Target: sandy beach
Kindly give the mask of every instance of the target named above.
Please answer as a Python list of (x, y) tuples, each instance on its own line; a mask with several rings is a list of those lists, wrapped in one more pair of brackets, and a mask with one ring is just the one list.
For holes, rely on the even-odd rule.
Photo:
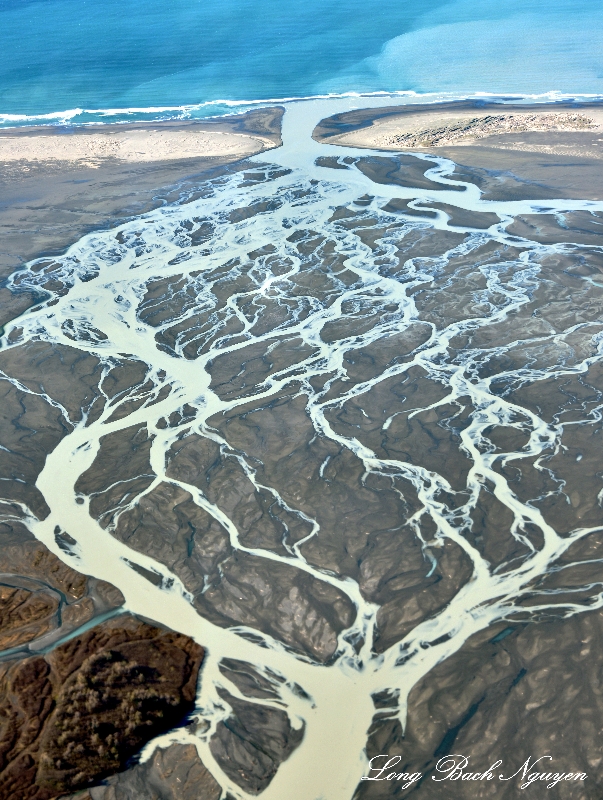
[(496, 200), (566, 198), (584, 198), (598, 200), (603, 198), (603, 107), (599, 104), (557, 103), (553, 104), (508, 105), (473, 100), (439, 104), (398, 106), (380, 109), (360, 109), (323, 120), (314, 132), (314, 138), (325, 143), (378, 150), (431, 153), (449, 158), (458, 164), (456, 175), (478, 184), (484, 192), (484, 199)]
[[(341, 125), (352, 122), (350, 133), (324, 133), (334, 143), (361, 146), (360, 142), (387, 149), (415, 149), (419, 147), (437, 147), (455, 145), (469, 145), (486, 138), (499, 135), (557, 131), (574, 132), (603, 132), (603, 107), (591, 106), (574, 108), (568, 104), (558, 105), (545, 105), (505, 106), (493, 103), (478, 107), (473, 100), (460, 103), (439, 104), (427, 106), (406, 106), (395, 109), (381, 109), (369, 117), (360, 112), (341, 115), (336, 124)], [(352, 123), (353, 115), (357, 121)]]
[(203, 122), (177, 121), (77, 127), (14, 128), (0, 131), (0, 326), (21, 313), (36, 300), (30, 293), (12, 294), (2, 284), (13, 271), (35, 257), (60, 253), (86, 233), (97, 228), (108, 227), (193, 192), (200, 176), (206, 178), (250, 156), (280, 145), (281, 108), (270, 108)]
[(167, 123), (141, 126), (111, 125), (108, 130), (96, 127), (57, 132), (42, 128), (15, 132), (9, 131), (0, 133), (0, 162), (5, 168), (24, 161), (36, 163), (54, 161), (98, 168), (109, 158), (129, 163), (151, 163), (181, 159), (196, 158), (201, 154), (205, 157), (227, 157), (242, 158), (273, 145), (272, 140), (266, 136), (211, 129), (201, 123), (191, 123), (187, 125)]

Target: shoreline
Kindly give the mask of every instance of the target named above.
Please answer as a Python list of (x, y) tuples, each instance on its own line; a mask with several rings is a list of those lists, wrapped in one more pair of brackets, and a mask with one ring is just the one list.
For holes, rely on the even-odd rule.
[(174, 202), (187, 192), (194, 192), (196, 184), (239, 164), (249, 157), (279, 146), (282, 108), (263, 108), (240, 115), (200, 122), (178, 121), (90, 126), (83, 128), (31, 127), (0, 130), (0, 328), (39, 300), (29, 292), (13, 293), (6, 286), (6, 279), (22, 266), (35, 258), (56, 256), (87, 233), (116, 225), (167, 203)]
[[(331, 92), (303, 95), (270, 96), (236, 100), (225, 98), (173, 105), (163, 105), (83, 108), (78, 106), (38, 113), (26, 113), (4, 112), (0, 109), (0, 130), (28, 129), (35, 126), (52, 127), (59, 125), (85, 127), (100, 125), (170, 122), (203, 122), (228, 119), (234, 116), (242, 116), (251, 111), (262, 110), (296, 102), (352, 99), (360, 101), (378, 98), (391, 98), (390, 108), (394, 105), (411, 105), (423, 107), (456, 103), (474, 102), (478, 104), (509, 102), (548, 105), (564, 103), (573, 104), (594, 104), (603, 102), (603, 94), (593, 93), (578, 94), (551, 90), (547, 92), (503, 94), (499, 92), (462, 93), (450, 91), (377, 90)], [(208, 111), (207, 116), (185, 116), (204, 110)], [(357, 109), (369, 107), (358, 104)]]
[(21, 160), (49, 160), (92, 163), (112, 157), (131, 162), (163, 161), (196, 156), (201, 149), (206, 156), (233, 154), (258, 147), (248, 140), (257, 140), (264, 148), (280, 144), (280, 126), (283, 110), (280, 106), (252, 110), (242, 114), (198, 120), (167, 120), (97, 123), (82, 125), (42, 125), (0, 128), (0, 165)]

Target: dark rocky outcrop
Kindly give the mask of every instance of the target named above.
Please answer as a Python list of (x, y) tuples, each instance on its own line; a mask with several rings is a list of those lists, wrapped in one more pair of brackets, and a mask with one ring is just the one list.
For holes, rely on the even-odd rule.
[(177, 725), (194, 706), (198, 673), (204, 651), (188, 637), (153, 626), (130, 615), (123, 615), (103, 623), (59, 646), (46, 656), (36, 656), (16, 662), (5, 662), (0, 669), (0, 800), (47, 800), (84, 787), (124, 768), (128, 759), (153, 737)]

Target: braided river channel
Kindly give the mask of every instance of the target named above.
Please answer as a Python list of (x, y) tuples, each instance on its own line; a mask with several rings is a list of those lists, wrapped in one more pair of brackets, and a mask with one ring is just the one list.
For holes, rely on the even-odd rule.
[[(569, 200), (484, 201), (478, 186), (453, 176), (454, 163), (435, 156), (415, 155), (420, 180), (380, 180), (375, 168), (397, 155), (321, 144), (311, 138), (319, 120), (359, 104), (359, 98), (292, 102), (285, 107), (282, 146), (199, 183), (196, 192), (113, 229), (88, 234), (57, 259), (38, 259), (13, 275), (13, 285), (42, 292), (42, 303), (6, 327), (0, 352), (1, 379), (37, 402), (62, 427), (30, 492), (10, 496), (0, 509), (4, 519), (19, 519), (54, 553), (75, 569), (116, 585), (126, 598), (125, 609), (189, 635), (207, 649), (192, 722), (147, 745), (143, 758), (170, 741), (192, 743), (227, 797), (311, 800), (382, 796), (362, 781), (382, 729), (402, 734), (413, 725), (412, 692), (438, 667), (487, 630), (502, 637), (520, 625), (565, 619), (602, 607), (603, 475), (598, 466), (603, 400), (603, 252), (595, 239), (603, 222), (603, 202)], [(235, 713), (252, 720), (249, 726), (280, 731), (280, 756), (254, 766), (228, 747), (229, 721)], [(362, 99), (365, 106), (392, 103), (384, 97)]]

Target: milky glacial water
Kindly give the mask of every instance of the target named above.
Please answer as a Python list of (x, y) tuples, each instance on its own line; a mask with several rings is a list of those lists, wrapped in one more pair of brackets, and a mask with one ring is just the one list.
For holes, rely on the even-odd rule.
[[(464, 192), (453, 191), (450, 162), (432, 156), (429, 176), (442, 187), (438, 192), (375, 184), (356, 168), (336, 170), (315, 166), (319, 156), (362, 156), (363, 151), (318, 144), (310, 136), (319, 119), (355, 105), (355, 99), (291, 103), (285, 111), (282, 148), (252, 159), (254, 171), (271, 179), (253, 183), (241, 171), (209, 182), (205, 195), (185, 205), (167, 206), (109, 231), (90, 234), (67, 250), (52, 274), (71, 287), (7, 327), (2, 348), (15, 348), (32, 339), (65, 345), (102, 358), (108, 368), (123, 356), (144, 362), (154, 388), (142, 406), (121, 419), (111, 418), (116, 406), (109, 404), (97, 420), (82, 418), (49, 456), (36, 484), (52, 511), (42, 522), (29, 514), (28, 524), (36, 536), (69, 565), (120, 587), (128, 609), (190, 635), (207, 649), (197, 702), (198, 730), (179, 730), (155, 742), (190, 741), (225, 792), (240, 800), (248, 795), (222, 772), (210, 749), (211, 736), (230, 711), (218, 689), (244, 697), (218, 668), (226, 656), (249, 662), (273, 685), (278, 698), (253, 701), (286, 710), (294, 727), (304, 729), (303, 740), (261, 796), (267, 800), (349, 800), (366, 768), (365, 739), (375, 710), (371, 695), (384, 689), (400, 694), (397, 713), (404, 724), (409, 692), (435, 665), (454, 654), (472, 634), (524, 610), (518, 602), (533, 579), (544, 575), (573, 542), (600, 528), (578, 528), (561, 537), (534, 504), (521, 500), (494, 464), (496, 454), (481, 445), (490, 425), (516, 426), (530, 433), (527, 446), (505, 457), (519, 461), (552, 451), (564, 430), (495, 392), (476, 368), (485, 351), (468, 347), (460, 357), (450, 356), (451, 340), (503, 320), (527, 303), (539, 280), (538, 256), (565, 252), (568, 246), (523, 241), (520, 260), (483, 269), (486, 287), (480, 314), (438, 327), (431, 325), (428, 338), (401, 362), (332, 399), (326, 395), (337, 379), (347, 379), (346, 354), (409, 328), (419, 317), (413, 291), (429, 283), (448, 259), (471, 253), (487, 241), (518, 244), (504, 229), (516, 213), (603, 209), (603, 203), (558, 200), (546, 202), (482, 202), (478, 188), (468, 183)], [(426, 570), (446, 540), (463, 549), (473, 573), (446, 607), (417, 625), (405, 638), (378, 655), (373, 648), (378, 607), (365, 599), (356, 581), (307, 562), (302, 544), (322, 534), (318, 524), (282, 498), (275, 487), (263, 486), (277, 505), (303, 517), (311, 528), (306, 538), (289, 547), (286, 555), (242, 544), (235, 523), (196, 486), (166, 475), (166, 452), (185, 433), (198, 433), (229, 449), (229, 444), (209, 421), (215, 415), (265, 401), (296, 383), (316, 436), (336, 443), (357, 457), (366, 475), (410, 481), (436, 529), (430, 549), (424, 541)], [(98, 455), (101, 436), (143, 424), (154, 436), (151, 450), (152, 484), (117, 510), (117, 520), (162, 482), (182, 487), (228, 534), (233, 549), (309, 573), (345, 594), (358, 612), (352, 626), (340, 634), (334, 662), (324, 666), (290, 650), (269, 634), (242, 626), (226, 630), (198, 616), (180, 579), (159, 563), (121, 543), (89, 515), (89, 498), (79, 497), (74, 485)], [(446, 389), (446, 397), (429, 408), (468, 397), (474, 410), (461, 436), (460, 451), (471, 460), (463, 504), (452, 512), (440, 498), (452, 489), (445, 476), (420, 464), (380, 456), (357, 437), (344, 435), (330, 422), (329, 411), (368, 394), (380, 384), (417, 366)], [(227, 316), (240, 323), (241, 335), (220, 334), (224, 320), (217, 320), (213, 345), (195, 358), (185, 357), (185, 341), (176, 341), (172, 351), (156, 346), (159, 329), (144, 321), (141, 309), (149, 281), (180, 274), (196, 300), (178, 319), (185, 321), (201, 305), (214, 303), (212, 270), (235, 263), (248, 264), (248, 252), (269, 244), (289, 265), (287, 272), (273, 273), (267, 258), (248, 267), (254, 288), (228, 298)], [(332, 218), (335, 208), (350, 205), (366, 194), (374, 197), (366, 227), (390, 224), (396, 217), (379, 209), (392, 197), (446, 202), (473, 211), (495, 211), (502, 220), (485, 231), (465, 229), (471, 235), (439, 258), (411, 259), (398, 274), (391, 274), (398, 242), (411, 231), (429, 228), (448, 230), (448, 216), (441, 211), (429, 221), (409, 219), (382, 234), (377, 252)], [(485, 482), (513, 516), (512, 535), (525, 544), (528, 524), (541, 532), (542, 543), (502, 569), (494, 569), (462, 532)], [(235, 399), (221, 396), (210, 387), (209, 363), (218, 355), (240, 352), (254, 343), (269, 348), (294, 339), (308, 346), (293, 368), (276, 371)], [(305, 259), (291, 243), (295, 233), (309, 230), (333, 243), (355, 280), (325, 302), (292, 291)], [(579, 373), (603, 358), (603, 337), (593, 327), (592, 352), (570, 365), (524, 366), (519, 377), (526, 382)], [(320, 334), (350, 308), (368, 308), (377, 324), (333, 341)], [(255, 327), (262, 313), (260, 303), (251, 317), (241, 302), (265, 300), (287, 309), (281, 322), (259, 333)], [(217, 223), (200, 251), (182, 236), (182, 222), (194, 219)], [(157, 424), (187, 404), (198, 412), (195, 421), (170, 429)], [(238, 221), (228, 221), (231, 210), (271, 202), (270, 209)], [(232, 451), (252, 484), (259, 486), (254, 459)], [(69, 556), (54, 541), (57, 527), (78, 540)], [(132, 561), (163, 576), (162, 586), (153, 585), (129, 566)], [(21, 285), (37, 286), (46, 279), (34, 270), (18, 273)], [(506, 353), (514, 342), (489, 347), (488, 356)], [(589, 325), (583, 322), (555, 335), (557, 341)], [(586, 607), (568, 600), (562, 613), (582, 612)], [(590, 609), (603, 606), (603, 599), (595, 586)], [(372, 98), (365, 105), (391, 104), (391, 98)], [(328, 376), (323, 388), (315, 388), (311, 378)], [(553, 602), (544, 595), (533, 613)], [(500, 298), (495, 305), (484, 300), (490, 291)], [(122, 402), (143, 391), (142, 382)], [(48, 398), (68, 422), (67, 411)]]
[(135, 109), (128, 118), (157, 119), (182, 113), (194, 116), (232, 112), (228, 103), (348, 92), (409, 91), (420, 93), (603, 93), (603, 6), (590, 0), (372, 0), (309, 0), (303, 4), (276, 0), (132, 0), (125, 4), (116, 0), (1, 0), (0, 5), (0, 118), (13, 125), (20, 121), (43, 123), (71, 119), (79, 123), (107, 121), (106, 110)]

